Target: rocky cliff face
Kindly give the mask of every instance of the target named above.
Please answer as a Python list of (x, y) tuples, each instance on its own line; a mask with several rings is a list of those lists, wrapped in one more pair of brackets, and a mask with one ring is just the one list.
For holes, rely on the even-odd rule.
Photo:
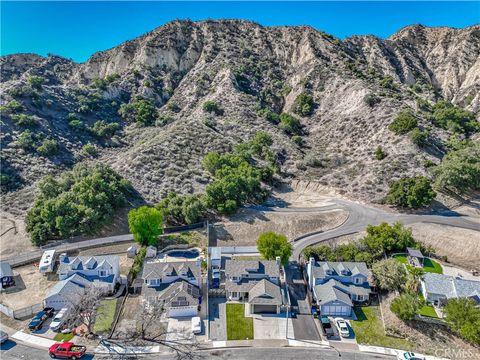
[[(201, 190), (210, 179), (201, 167), (201, 159), (209, 151), (227, 151), (234, 145), (248, 140), (260, 129), (272, 134), (277, 155), (287, 178), (318, 180), (332, 190), (370, 201), (383, 195), (390, 181), (404, 175), (425, 173), (424, 160), (436, 162), (443, 156), (442, 143), (450, 134), (433, 126), (427, 118), (417, 112), (420, 128), (431, 129), (429, 147), (420, 150), (408, 137), (393, 134), (386, 128), (403, 108), (417, 109), (416, 98), (434, 101), (443, 98), (477, 113), (480, 106), (480, 25), (464, 29), (428, 28), (418, 25), (407, 27), (385, 40), (370, 36), (356, 36), (343, 41), (309, 27), (265, 27), (246, 21), (226, 20), (222, 21), (174, 21), (112, 49), (94, 54), (87, 62), (80, 64), (55, 56), (44, 58), (30, 53), (1, 57), (1, 105), (15, 99), (23, 106), (22, 113), (32, 115), (36, 124), (31, 129), (37, 142), (49, 137), (59, 144), (60, 152), (45, 157), (37, 151), (19, 146), (19, 138), (25, 127), (12, 120), (10, 116), (2, 116), (2, 172), (10, 177), (9, 192), (4, 195), (3, 207), (21, 214), (28, 207), (35, 182), (43, 175), (61, 171), (80, 161), (92, 161), (82, 148), (85, 144), (92, 143), (99, 153), (98, 160), (112, 165), (119, 173), (130, 180), (147, 201), (156, 202), (171, 189), (185, 193)], [(304, 126), (301, 138), (290, 136), (262, 115), (259, 109), (290, 113), (296, 97), (305, 91), (314, 98), (313, 112), (307, 116), (296, 115)], [(159, 110), (157, 125), (139, 128), (118, 117), (118, 107), (140, 96), (151, 100)], [(88, 128), (98, 120), (120, 123), (122, 129), (116, 136), (100, 139), (88, 132), (75, 130), (69, 123), (74, 116)], [(204, 112), (201, 105), (208, 100), (215, 101), (223, 111), (215, 115)], [(34, 89), (27, 83), (33, 74), (45, 79), (40, 88)], [(383, 161), (375, 160), (373, 153), (379, 144), (388, 155)], [(364, 101), (368, 94), (377, 99), (373, 105)]]

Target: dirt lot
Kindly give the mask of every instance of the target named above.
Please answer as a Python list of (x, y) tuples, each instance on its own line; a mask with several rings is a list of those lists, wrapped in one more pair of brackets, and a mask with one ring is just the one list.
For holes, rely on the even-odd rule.
[(344, 222), (347, 217), (347, 213), (342, 210), (328, 211), (330, 212), (306, 213), (264, 212), (251, 209), (242, 209), (229, 220), (215, 225), (215, 230), (217, 237), (217, 242), (216, 246), (248, 246), (255, 245), (259, 235), (266, 231), (273, 231), (284, 234), (290, 239), (292, 239), (306, 233), (334, 228)]
[[(395, 335), (407, 339), (415, 345), (413, 351), (428, 354), (449, 354), (451, 358), (463, 358), (464, 354), (468, 353), (473, 354), (478, 353), (478, 349), (476, 349), (451, 333), (446, 326), (439, 325), (417, 321), (410, 321), (406, 323), (400, 320), (389, 310), (390, 302), (396, 297), (392, 294), (387, 297), (382, 299), (382, 310), (385, 322), (385, 327), (389, 335)], [(443, 353), (442, 349), (448, 351)], [(455, 351), (450, 350), (455, 349)]]
[(13, 309), (18, 309), (37, 304), (42, 302), (46, 294), (51, 287), (55, 285), (58, 279), (56, 275), (53, 274), (46, 276), (38, 272), (38, 267), (31, 265), (27, 265), (13, 269), (15, 277), (16, 286), (7, 290), (9, 291), (0, 293), (0, 302), (5, 305)]
[(115, 333), (117, 336), (122, 333), (127, 333), (137, 328), (136, 324), (137, 322), (136, 318), (137, 314), (140, 310), (142, 305), (141, 300), (142, 302), (142, 298), (139, 294), (138, 296), (129, 296), (125, 302), (123, 308), (122, 308), (120, 317), (115, 330)]
[(464, 268), (468, 270), (473, 269), (480, 270), (480, 233), (477, 231), (453, 227), (444, 225), (430, 224), (413, 224), (411, 226), (414, 237), (420, 241), (435, 248), (437, 255), (441, 256), (446, 255), (449, 262), (456, 265)]
[(35, 248), (32, 244), (27, 233), (26, 233), (23, 220), (17, 220), (19, 218), (2, 211), (0, 214), (0, 258), (8, 258), (20, 253), (34, 250)]

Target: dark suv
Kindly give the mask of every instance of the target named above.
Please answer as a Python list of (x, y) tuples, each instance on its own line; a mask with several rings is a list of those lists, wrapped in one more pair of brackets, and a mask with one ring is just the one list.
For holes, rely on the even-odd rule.
[(46, 307), (41, 311), (36, 314), (35, 315), (28, 325), (29, 330), (33, 331), (41, 329), (43, 324), (47, 318), (52, 317), (53, 317), (54, 313), (54, 308), (48, 307)]

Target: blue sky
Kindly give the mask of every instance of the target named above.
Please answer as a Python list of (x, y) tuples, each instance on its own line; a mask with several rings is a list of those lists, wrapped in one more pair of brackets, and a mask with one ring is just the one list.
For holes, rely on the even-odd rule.
[(318, 2), (153, 2), (21, 2), (1, 1), (1, 33), (0, 54), (4, 55), (21, 52), (36, 53), (42, 55), (53, 53), (82, 62), (95, 52), (113, 47), (124, 41), (131, 39), (174, 19), (186, 19), (199, 20), (203, 19), (236, 18), (252, 20), (266, 26), (279, 25), (309, 25), (341, 38), (352, 35), (373, 34), (383, 38), (388, 37), (402, 27), (416, 23), (420, 23), (429, 26), (450, 26), (460, 28), (480, 23), (480, 2)]

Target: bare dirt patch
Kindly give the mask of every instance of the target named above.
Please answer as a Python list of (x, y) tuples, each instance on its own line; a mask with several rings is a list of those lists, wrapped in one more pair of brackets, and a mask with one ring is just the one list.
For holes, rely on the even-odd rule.
[(27, 265), (13, 269), (16, 283), (15, 287), (9, 288), (7, 291), (0, 294), (0, 302), (14, 310), (37, 304), (42, 302), (50, 288), (55, 285), (59, 278), (55, 274), (45, 275), (38, 272), (38, 267), (31, 265)]
[(325, 212), (264, 212), (251, 209), (242, 209), (228, 220), (215, 225), (214, 228), (217, 238), (217, 246), (246, 246), (255, 245), (259, 235), (266, 231), (273, 231), (284, 234), (291, 240), (301, 235), (316, 231), (324, 231), (340, 225), (347, 219), (348, 213), (342, 210), (337, 210)]
[(466, 269), (475, 269), (480, 270), (480, 232), (472, 230), (443, 225), (421, 223), (410, 225), (414, 238), (428, 245), (433, 246), (438, 256), (447, 256), (450, 263), (457, 265)]
[[(468, 353), (475, 354), (478, 350), (453, 334), (446, 326), (418, 321), (414, 321), (404, 322), (399, 319), (390, 311), (389, 307), (391, 302), (395, 297), (392, 293), (387, 296), (384, 296), (381, 303), (386, 332), (390, 335), (394, 335), (406, 339), (415, 345), (413, 351), (428, 354), (438, 355), (448, 354), (452, 359), (463, 358), (464, 354)], [(450, 350), (455, 349), (455, 351)]]
[(31, 244), (30, 238), (25, 229), (24, 221), (18, 217), (3, 211), (0, 214), (0, 258), (4, 259), (7, 258), (12, 257), (21, 253), (34, 250), (36, 248)]

